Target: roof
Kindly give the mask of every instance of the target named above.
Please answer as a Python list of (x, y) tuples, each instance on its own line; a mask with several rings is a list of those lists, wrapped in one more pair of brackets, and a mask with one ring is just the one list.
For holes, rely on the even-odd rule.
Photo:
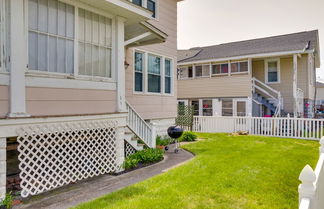
[[(256, 39), (249, 40), (216, 45), (204, 47), (198, 47), (187, 50), (178, 50), (179, 58), (178, 56), (179, 63), (200, 61), (203, 60), (209, 60), (242, 56), (249, 55), (269, 53), (280, 52), (297, 51), (304, 50), (315, 50), (319, 52), (318, 34), (318, 30), (312, 30), (314, 31), (309, 31), (290, 34)], [(186, 54), (189, 56), (182, 56)]]
[(324, 88), (324, 83), (320, 82), (316, 82), (316, 87), (319, 88)]

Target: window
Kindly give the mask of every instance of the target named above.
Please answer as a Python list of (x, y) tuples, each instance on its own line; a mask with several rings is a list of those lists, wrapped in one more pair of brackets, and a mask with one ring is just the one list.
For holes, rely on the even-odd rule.
[(75, 36), (74, 31), (74, 27), (75, 23), (74, 19), (74, 7), (56, 0), (29, 0), (28, 3), (29, 12), (28, 23), (28, 39), (29, 69), (34, 70), (49, 72), (72, 74), (74, 71), (74, 40)]
[(199, 116), (199, 101), (197, 100), (193, 101), (192, 100), (191, 104), (193, 107), (193, 112), (194, 116)]
[(234, 63), (231, 63), (231, 73), (247, 72), (248, 70), (248, 62), (238, 62)]
[(203, 116), (211, 116), (213, 115), (213, 111), (212, 100), (203, 100), (203, 110), (202, 108), (203, 112)]
[(195, 66), (195, 77), (209, 77), (210, 73), (210, 65), (197, 65), (199, 66)]
[(237, 112), (237, 116), (246, 116), (246, 102), (244, 101), (237, 101), (236, 104), (237, 109), (236, 112)]
[(161, 57), (149, 54), (148, 57), (148, 92), (155, 93), (161, 93)]
[(276, 83), (280, 82), (280, 64), (279, 60), (268, 60), (264, 63), (266, 64), (265, 69), (266, 67), (266, 82), (269, 83)]
[(212, 73), (213, 75), (222, 74), (228, 74), (228, 63), (224, 64), (216, 64), (212, 65)]
[(112, 20), (103, 16), (101, 16), (83, 9), (79, 9), (79, 75), (95, 76), (106, 77), (111, 78), (111, 61), (112, 27)]
[(144, 81), (143, 77), (144, 73), (144, 53), (136, 52), (135, 53), (135, 86), (135, 91), (139, 92), (143, 92), (143, 81)]
[(133, 0), (132, 2), (137, 5), (140, 6), (142, 6), (142, 0)]
[(222, 116), (233, 116), (233, 100), (231, 99), (226, 99), (222, 100)]
[(152, 17), (156, 18), (156, 0), (147, 0), (147, 9), (151, 11), (153, 13)]
[(165, 93), (170, 94), (171, 94), (171, 90), (172, 74), (172, 69), (171, 71), (172, 65), (172, 61), (169, 59), (165, 59)]

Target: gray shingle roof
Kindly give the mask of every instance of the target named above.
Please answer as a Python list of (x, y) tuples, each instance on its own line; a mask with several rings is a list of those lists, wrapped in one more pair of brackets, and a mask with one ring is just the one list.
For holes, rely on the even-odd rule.
[[(279, 52), (294, 51), (308, 49), (316, 49), (318, 44), (318, 29), (313, 31), (309, 31), (291, 34), (270, 37), (250, 40), (229, 43), (211, 46), (203, 47), (199, 47), (187, 50), (179, 50), (178, 56), (178, 62), (192, 62), (202, 60), (218, 59), (223, 58), (256, 54)], [(190, 55), (192, 56), (183, 56), (184, 54)]]

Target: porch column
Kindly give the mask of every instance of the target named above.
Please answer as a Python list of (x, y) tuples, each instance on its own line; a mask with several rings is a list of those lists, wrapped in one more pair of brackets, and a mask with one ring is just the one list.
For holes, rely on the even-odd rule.
[(6, 138), (2, 137), (0, 137), (0, 200), (4, 198), (6, 193), (6, 157), (7, 159), (6, 154)]
[(10, 72), (10, 111), (8, 115), (10, 117), (27, 117), (28, 115), (26, 112), (25, 76), (25, 72), (27, 69), (27, 42), (25, 30), (24, 1), (20, 0), (10, 0), (10, 14), (15, 14), (10, 16), (10, 25), (13, 27), (10, 27), (10, 60), (9, 64)]
[(298, 58), (297, 54), (294, 54), (293, 57), (293, 92), (294, 104), (293, 108), (294, 112), (294, 117), (297, 117), (298, 113), (297, 112), (297, 106), (298, 102), (297, 93), (297, 78), (298, 62)]
[(116, 40), (115, 49), (115, 55), (116, 71), (117, 91), (117, 111), (120, 112), (126, 112), (126, 107), (125, 86), (125, 49), (124, 42), (125, 44), (124, 34), (125, 30), (124, 28), (126, 19), (122, 17), (116, 17), (116, 23), (115, 42)]

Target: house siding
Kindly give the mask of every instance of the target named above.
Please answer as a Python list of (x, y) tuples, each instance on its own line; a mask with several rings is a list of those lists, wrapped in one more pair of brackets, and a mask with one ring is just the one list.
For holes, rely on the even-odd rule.
[(252, 95), (251, 75), (246, 74), (244, 75), (220, 76), (209, 78), (200, 78), (184, 80), (178, 80), (178, 99), (203, 98), (228, 97), (251, 97)]
[(7, 86), (0, 86), (0, 118), (6, 117), (7, 113), (8, 115), (9, 109), (9, 87)]
[[(280, 58), (280, 83), (276, 84), (267, 84), (277, 90), (281, 92), (283, 99), (284, 106), (284, 110), (288, 113), (293, 112), (294, 101), (293, 94), (293, 57), (288, 57), (284, 58)], [(298, 58), (297, 84), (297, 87), (304, 91), (304, 96), (307, 100), (310, 96), (308, 92), (309, 85), (308, 82), (308, 66), (307, 55), (304, 55), (300, 58)], [(265, 60), (257, 60), (253, 62), (252, 71), (253, 77), (256, 77), (259, 81), (265, 82)]]
[(177, 1), (173, 0), (160, 0), (159, 5), (158, 20), (153, 20), (149, 22), (164, 32), (168, 35), (166, 42), (161, 44), (157, 44), (136, 48), (137, 49), (146, 51), (158, 55), (164, 56), (173, 60), (173, 95), (147, 94), (142, 94), (134, 93), (134, 52), (135, 48), (130, 48), (126, 51), (126, 60), (130, 65), (126, 71), (126, 99), (144, 119), (152, 119), (175, 118), (177, 113), (177, 105), (176, 107), (177, 95), (176, 69), (177, 57)]
[(27, 87), (26, 91), (27, 113), (33, 116), (47, 116), (70, 115), (94, 114), (115, 113), (117, 108), (116, 97), (116, 91), (97, 90), (75, 89), (42, 88), (31, 87)]

